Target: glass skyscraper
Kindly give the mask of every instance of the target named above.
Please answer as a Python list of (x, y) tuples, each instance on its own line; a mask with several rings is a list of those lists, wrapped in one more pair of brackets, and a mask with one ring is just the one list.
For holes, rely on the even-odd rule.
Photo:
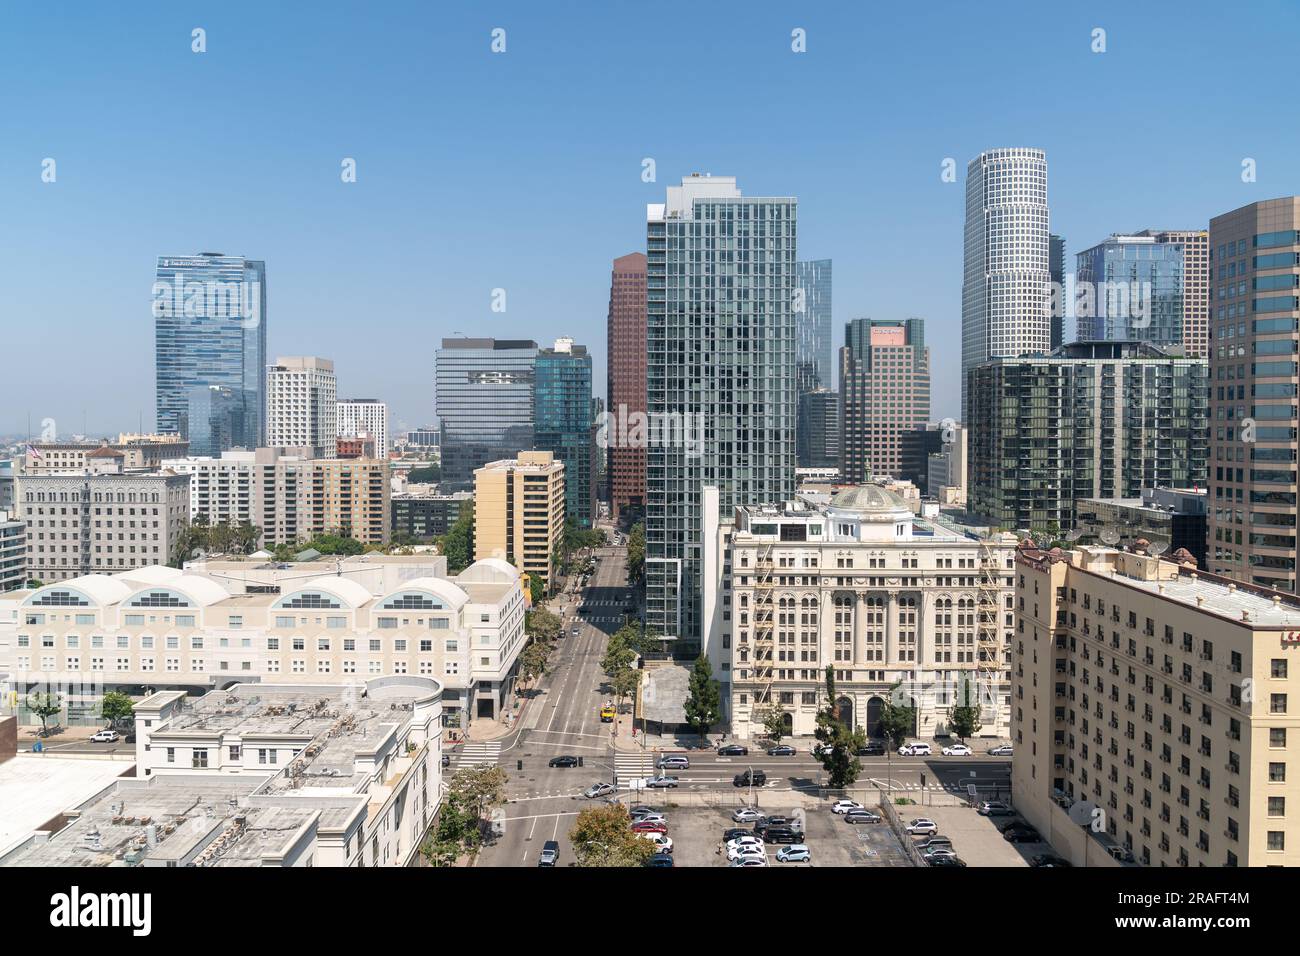
[(1145, 341), (1162, 347), (1183, 345), (1184, 279), (1184, 245), (1180, 242), (1161, 242), (1153, 235), (1115, 235), (1076, 255), (1076, 290), (1085, 290), (1090, 296), (1081, 300), (1076, 295), (1077, 337), (1080, 341)]
[(566, 518), (572, 519), (580, 528), (591, 528), (596, 515), (596, 458), (593, 428), (592, 361), (585, 346), (574, 345), (571, 339), (559, 339), (553, 349), (543, 349), (537, 355), (535, 366), (534, 399), (535, 449), (552, 451), (556, 460), (564, 464)]
[(197, 256), (159, 257), (153, 291), (156, 344), (156, 423), (159, 433), (181, 433), (190, 418), (190, 398), (196, 389), (215, 386), (230, 390), (235, 409), (231, 441), (237, 446), (256, 447), (265, 441), (266, 298), (264, 262), (216, 253), (203, 253)]
[(519, 451), (534, 448), (533, 409), (534, 369), (538, 348), (532, 340), (497, 340), (490, 338), (447, 338), (437, 352), (435, 374), (435, 405), (440, 424), (443, 485), (449, 490), (472, 490), (475, 470), (489, 462), (516, 457)]
[(187, 407), (181, 419), (179, 431), (189, 439), (188, 454), (198, 457), (219, 457), (222, 452), (240, 447), (251, 450), (254, 446), (252, 440), (247, 440), (243, 432), (244, 422), (242, 392), (223, 386), (198, 386), (188, 391)]
[(796, 310), (797, 350), (797, 384), (799, 393), (803, 394), (819, 388), (833, 390), (832, 273), (832, 259), (803, 261), (796, 263), (796, 277), (797, 301), (803, 311)]
[(651, 428), (660, 431), (647, 442), (646, 554), (647, 626), (660, 639), (680, 641), (679, 654), (688, 656), (698, 651), (703, 629), (701, 583), (703, 486), (716, 486), (721, 516), (730, 517), (735, 505), (784, 500), (794, 493), (796, 405), (796, 200), (792, 198), (742, 198), (733, 178), (696, 175), (667, 190), (667, 202), (647, 207), (647, 405)]

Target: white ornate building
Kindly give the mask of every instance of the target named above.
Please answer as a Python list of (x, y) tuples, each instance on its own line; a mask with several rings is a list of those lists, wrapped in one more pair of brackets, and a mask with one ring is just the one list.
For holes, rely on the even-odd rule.
[[(967, 684), (981, 709), (981, 736), (1007, 736), (1015, 537), (964, 527), (933, 509), (922, 518), (899, 496), (876, 484), (841, 490), (822, 508), (802, 499), (775, 505), (736, 508), (733, 524), (707, 527), (704, 541), (706, 652), (723, 687), (724, 710), (733, 732), (742, 738), (762, 734), (755, 711), (777, 703), (786, 711), (793, 736), (811, 735), (824, 695), (826, 666), (833, 665), (842, 715), (875, 737), (880, 713), (890, 695), (913, 699), (918, 709), (916, 735), (923, 739), (948, 734), (948, 710), (962, 701)], [(705, 514), (714, 491), (705, 489)]]

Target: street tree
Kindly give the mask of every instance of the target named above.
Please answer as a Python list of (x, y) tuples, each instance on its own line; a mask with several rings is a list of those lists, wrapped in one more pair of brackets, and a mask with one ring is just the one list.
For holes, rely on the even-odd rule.
[(895, 749), (903, 743), (907, 736), (914, 732), (916, 717), (916, 710), (909, 697), (905, 699), (900, 689), (901, 684), (894, 684), (881, 712), (881, 724), (882, 732), (891, 742)]
[(971, 681), (965, 678), (962, 682), (962, 705), (952, 707), (949, 719), (952, 731), (964, 742), (967, 737), (975, 734), (982, 728), (981, 717), (981, 709), (978, 703), (971, 705)]
[(621, 804), (608, 804), (583, 808), (568, 835), (573, 846), (577, 865), (581, 867), (641, 867), (655, 851), (654, 844), (631, 830), (627, 809)]
[(59, 715), (62, 710), (62, 702), (59, 695), (47, 692), (38, 692), (27, 695), (27, 707), (41, 722), (40, 736), (47, 736), (49, 731), (48, 724), (48, 719)]
[(702, 655), (696, 659), (689, 678), (688, 696), (685, 705), (685, 715), (688, 723), (694, 727), (701, 737), (706, 736), (712, 726), (720, 720), (720, 684), (712, 675), (712, 670), (707, 655)]
[(836, 690), (833, 665), (827, 665), (825, 680), (826, 699), (816, 718), (815, 736), (819, 743), (818, 758), (828, 775), (828, 786), (837, 789), (846, 787), (854, 783), (861, 772), (861, 765), (855, 753), (867, 743), (864, 730), (854, 730), (845, 722), (841, 713)]
[(785, 735), (785, 725), (786, 710), (778, 703), (774, 702), (758, 711), (757, 717), (764, 729), (765, 734), (771, 739), (774, 744), (778, 744)]
[(527, 612), (525, 618), (525, 628), (527, 633), (536, 639), (549, 642), (558, 638), (562, 627), (561, 619), (544, 607), (534, 607)]
[(101, 717), (107, 721), (110, 728), (114, 727), (134, 717), (134, 709), (132, 700), (127, 694), (115, 691), (105, 692), (101, 702)]

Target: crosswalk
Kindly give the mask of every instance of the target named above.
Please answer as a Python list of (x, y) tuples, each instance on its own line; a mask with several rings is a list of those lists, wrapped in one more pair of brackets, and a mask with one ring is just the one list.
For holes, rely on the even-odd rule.
[(484, 742), (470, 742), (463, 744), (461, 748), (452, 754), (450, 762), (452, 767), (492, 765), (497, 763), (501, 752), (502, 746), (500, 741), (488, 741)]
[(655, 772), (654, 768), (655, 758), (653, 754), (644, 754), (632, 752), (616, 752), (614, 758), (616, 780), (620, 786), (631, 780), (654, 776)]

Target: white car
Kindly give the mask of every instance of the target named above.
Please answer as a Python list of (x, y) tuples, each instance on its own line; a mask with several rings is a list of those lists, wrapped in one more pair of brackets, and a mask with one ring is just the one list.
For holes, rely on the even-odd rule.
[(964, 744), (955, 744), (944, 747), (941, 751), (944, 756), (971, 756), (973, 752), (971, 748)]
[(764, 815), (756, 809), (751, 807), (744, 807), (734, 810), (731, 815), (731, 819), (735, 822), (742, 823), (753, 823), (758, 821)]
[(650, 822), (666, 824), (668, 823), (666, 816), (657, 812), (645, 812), (637, 814), (630, 815), (630, 823)]
[(933, 821), (925, 818), (919, 818), (911, 821), (904, 827), (909, 834), (918, 835), (932, 835), (938, 833), (938, 827)]
[(726, 846), (728, 851), (735, 850), (744, 847), (754, 847), (760, 849), (764, 846), (763, 841), (756, 836), (745, 836), (736, 838), (728, 842)]
[(855, 801), (846, 799), (842, 799), (835, 802), (831, 807), (832, 812), (838, 814), (845, 814), (852, 810), (858, 810), (865, 809), (863, 805)]
[(748, 856), (734, 860), (728, 864), (731, 867), (768, 867), (768, 862), (765, 856)]
[(776, 859), (781, 862), (811, 862), (811, 856), (809, 848), (801, 843), (784, 847), (776, 852)]
[(761, 845), (756, 847), (747, 845), (728, 849), (728, 860), (733, 861), (744, 858), (757, 858), (766, 860), (766, 854)]
[(673, 848), (673, 840), (665, 834), (653, 832), (644, 832), (637, 835), (648, 840), (656, 845), (658, 852), (665, 853), (671, 853)]
[(932, 751), (931, 746), (927, 743), (912, 743), (902, 745), (898, 750), (899, 756), (932, 756)]
[(121, 738), (120, 734), (116, 731), (111, 729), (103, 729), (92, 735), (89, 739), (91, 742), (104, 743), (104, 742), (111, 743), (118, 742)]

